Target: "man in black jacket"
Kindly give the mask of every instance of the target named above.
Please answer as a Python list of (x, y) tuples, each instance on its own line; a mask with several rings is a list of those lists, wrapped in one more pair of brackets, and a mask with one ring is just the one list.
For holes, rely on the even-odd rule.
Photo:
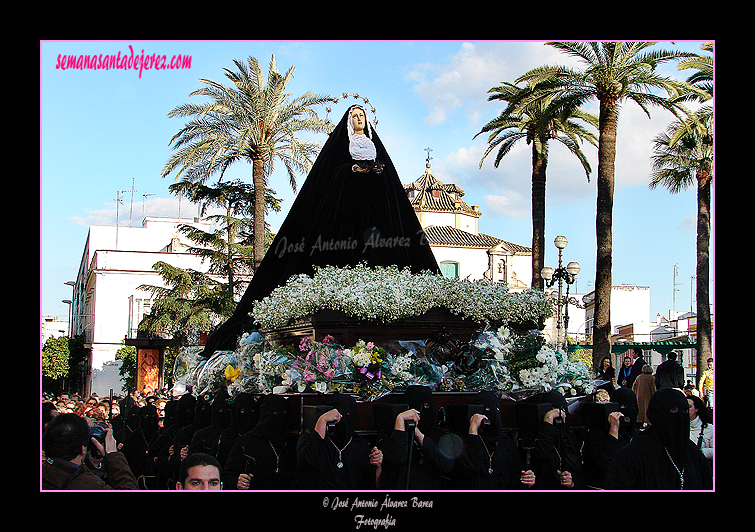
[(645, 360), (643, 356), (643, 351), (640, 347), (632, 348), (632, 368), (631, 373), (627, 382), (626, 387), (631, 389), (633, 385), (635, 380), (642, 374), (642, 369), (647, 362)]
[(682, 366), (677, 360), (677, 353), (672, 351), (667, 354), (667, 360), (660, 364), (656, 370), (655, 378), (656, 382), (656, 389), (660, 389), (666, 387), (684, 389), (684, 371)]

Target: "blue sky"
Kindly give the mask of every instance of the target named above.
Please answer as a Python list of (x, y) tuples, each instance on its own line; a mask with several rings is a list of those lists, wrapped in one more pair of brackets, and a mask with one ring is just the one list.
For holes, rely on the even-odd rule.
[[(142, 215), (178, 216), (178, 200), (167, 192), (174, 177), (160, 178), (161, 171), (172, 152), (169, 139), (184, 125), (183, 119), (166, 117), (173, 107), (200, 99), (188, 95), (201, 86), (200, 78), (227, 83), (223, 68), (233, 68), (233, 59), (257, 58), (265, 71), (273, 53), (280, 71), (296, 66), (288, 91), (297, 96), (307, 91), (322, 94), (359, 93), (377, 109), (378, 132), (404, 184), (414, 180), (424, 171), (426, 148), (431, 148), (433, 173), (444, 182), (458, 184), (466, 191), (465, 202), (481, 207), (480, 231), (522, 245), (531, 246), (530, 189), (530, 151), (522, 143), (494, 169), (491, 155), (480, 170), (478, 164), (486, 146), (486, 135), (474, 138), (483, 125), (500, 113), (500, 104), (487, 101), (488, 89), (543, 64), (573, 64), (567, 56), (539, 42), (471, 41), (296, 42), (109, 41), (48, 41), (40, 43), (40, 257), (40, 314), (66, 317), (71, 290), (63, 283), (76, 277), (89, 225), (116, 225), (116, 191), (135, 189), (132, 206), (130, 192), (124, 194), (119, 216), (120, 224), (140, 226)], [(690, 309), (690, 284), (695, 271), (695, 189), (673, 195), (664, 189), (648, 189), (652, 140), (673, 119), (669, 112), (653, 108), (650, 119), (634, 104), (625, 104), (619, 116), (613, 233), (613, 283), (651, 287), (651, 316), (666, 315), (672, 306), (673, 270), (677, 264), (676, 310)], [(593, 288), (595, 264), (595, 214), (597, 149), (584, 146), (594, 170), (589, 183), (578, 161), (561, 146), (552, 145), (548, 170), (546, 218), (546, 264), (556, 267), (557, 251), (552, 240), (562, 233), (570, 241), (563, 258), (580, 262), (577, 290), (583, 294)], [(136, 55), (191, 56), (191, 68), (162, 70), (85, 70), (56, 68), (61, 56), (132, 54)], [(295, 196), (281, 167), (270, 179), (270, 185), (284, 201), (283, 211), (268, 218), (274, 228), (281, 223)], [(700, 51), (701, 41), (659, 42), (656, 48)], [(250, 165), (235, 165), (225, 177), (251, 180)], [(347, 104), (335, 105), (330, 118), (339, 120)], [(663, 72), (683, 79), (673, 65)], [(181, 215), (192, 211), (184, 199)]]

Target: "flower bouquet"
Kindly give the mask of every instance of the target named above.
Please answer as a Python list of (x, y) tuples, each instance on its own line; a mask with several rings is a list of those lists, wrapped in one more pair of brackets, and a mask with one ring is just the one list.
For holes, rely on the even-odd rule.
[(363, 400), (370, 401), (378, 399), (392, 392), (395, 388), (397, 383), (392, 374), (391, 370), (392, 356), (384, 349), (371, 342), (366, 342), (360, 339), (353, 348), (344, 349), (343, 353), (350, 359), (353, 370), (353, 384), (351, 388), (352, 392), (359, 395)]
[(200, 355), (203, 349), (203, 346), (192, 346), (185, 349), (178, 354), (174, 362), (173, 373), (174, 389), (181, 395), (184, 391), (194, 389), (197, 385), (197, 377), (207, 360)]
[(294, 356), (284, 351), (265, 349), (254, 355), (253, 359), (254, 377), (249, 379), (249, 385), (254, 387), (254, 391), (266, 394), (277, 392), (279, 387), (287, 389), (291, 384), (291, 368), (295, 360)]
[(433, 389), (438, 389), (447, 371), (447, 369), (431, 356), (428, 356), (426, 352), (426, 346), (424, 341), (399, 341), (399, 345), (407, 351), (394, 359), (392, 366), (392, 372), (399, 381), (399, 384), (402, 388), (410, 385), (423, 385), (428, 386)]
[(299, 351), (290, 368), (291, 384), (295, 386), (300, 393), (308, 390), (323, 393), (339, 391), (343, 388), (343, 382), (349, 380), (352, 374), (351, 361), (344, 353), (342, 348), (334, 340), (332, 336), (328, 336), (321, 342), (317, 342), (308, 337), (300, 341)]
[(236, 352), (228, 350), (226, 351), (217, 351), (206, 361), (197, 377), (197, 386), (196, 388), (197, 396), (210, 395), (214, 395), (223, 388), (226, 388), (238, 376), (239, 358)]
[(557, 389), (565, 396), (575, 396), (588, 395), (594, 393), (596, 386), (587, 368), (583, 363), (565, 359), (559, 366), (557, 370), (557, 381), (558, 379)]

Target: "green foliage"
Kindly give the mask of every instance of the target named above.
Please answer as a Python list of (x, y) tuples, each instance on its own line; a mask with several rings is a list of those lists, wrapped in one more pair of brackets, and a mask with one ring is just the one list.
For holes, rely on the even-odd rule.
[(547, 144), (550, 139), (565, 145), (580, 161), (589, 180), (591, 168), (579, 145), (581, 141), (587, 141), (591, 144), (597, 146), (597, 136), (574, 119), (580, 120), (596, 128), (599, 126), (597, 117), (580, 109), (560, 106), (558, 102), (553, 100), (559, 95), (550, 94), (540, 98), (532, 98), (537, 92), (537, 86), (521, 88), (511, 83), (505, 83), (489, 90), (489, 101), (499, 100), (507, 103), (507, 107), (494, 119), (487, 123), (475, 137), (483, 133), (489, 133), (488, 146), (480, 161), (480, 168), (487, 157), (495, 148), (499, 148), (493, 166), (498, 167), (502, 159), (514, 146), (520, 140), (525, 140), (527, 144), (533, 146), (533, 154), (547, 162)]
[(531, 331), (523, 335), (517, 335), (509, 356), (510, 366), (510, 371), (514, 372), (518, 372), (523, 369), (529, 369), (539, 367), (543, 364), (537, 359), (537, 355), (545, 344), (545, 339), (543, 335), (536, 331)]
[(201, 79), (202, 87), (189, 95), (207, 97), (204, 103), (179, 105), (169, 113), (168, 117), (192, 117), (170, 141), (175, 151), (161, 172), (164, 177), (177, 170), (176, 180), (184, 173), (187, 181), (203, 182), (215, 173), (221, 176), (234, 162), (259, 160), (264, 163), (266, 176), (273, 172), (275, 158), (282, 161), (288, 173), (292, 188), (296, 189), (295, 172), (307, 172), (312, 159), (319, 151), (319, 143), (296, 137), (301, 131), (308, 131), (326, 133), (331, 126), (330, 122), (317, 116), (313, 108), (332, 100), (327, 96), (317, 95), (310, 92), (295, 98), (285, 92), (288, 83), (293, 76), (294, 66), (283, 74), (278, 71), (274, 55), (269, 64), (267, 82), (257, 58), (249, 57), (244, 61), (234, 59), (235, 71), (225, 67), (225, 75), (232, 85), (226, 86), (213, 80)]
[(226, 318), (231, 315), (235, 306), (226, 285), (201, 272), (180, 269), (164, 262), (158, 262), (153, 267), (161, 276), (167, 287), (143, 285), (138, 289), (150, 291), (155, 299), (150, 312), (139, 325), (139, 330), (154, 336), (165, 335), (172, 338), (175, 345), (187, 345), (191, 343), (197, 343), (199, 334), (208, 332), (218, 318)]
[[(42, 371), (43, 387), (47, 389), (64, 386), (69, 391), (81, 391), (83, 387), (82, 370), (87, 367), (90, 350), (84, 346), (84, 335), (78, 335), (72, 338), (66, 337), (49, 337), (42, 349)], [(57, 382), (65, 379), (65, 383)]]
[(610, 351), (610, 315), (612, 251), (612, 220), (616, 147), (616, 132), (620, 109), (626, 102), (634, 102), (650, 117), (649, 108), (656, 107), (669, 111), (681, 120), (688, 112), (680, 102), (693, 94), (704, 100), (707, 96), (705, 90), (689, 83), (660, 75), (656, 67), (668, 62), (681, 60), (696, 55), (691, 53), (662, 50), (647, 50), (658, 43), (652, 42), (549, 42), (547, 44), (578, 61), (579, 68), (551, 65), (534, 68), (517, 79), (515, 83), (526, 83), (529, 88), (515, 104), (528, 106), (539, 100), (547, 100), (551, 111), (581, 108), (592, 99), (599, 102), (599, 134), (596, 225), (597, 247), (596, 253), (595, 304), (593, 332), (593, 357), (595, 364)]
[(568, 357), (571, 361), (584, 364), (586, 368), (593, 368), (593, 363), (591, 350), (583, 349), (578, 349), (574, 351), (569, 353)]
[[(183, 225), (178, 228), (195, 245), (188, 248), (189, 252), (206, 260), (210, 267), (206, 273), (178, 268), (164, 262), (157, 262), (153, 267), (160, 274), (165, 286), (142, 285), (140, 289), (149, 291), (155, 299), (150, 314), (143, 319), (139, 326), (140, 330), (152, 336), (168, 336), (172, 338), (172, 345), (177, 347), (198, 343), (200, 333), (208, 332), (219, 320), (229, 317), (235, 308), (235, 301), (242, 296), (246, 286), (242, 276), (251, 274), (251, 260), (253, 249), (253, 233), (252, 220), (255, 198), (253, 187), (238, 180), (227, 182), (220, 181), (212, 186), (184, 180), (169, 187), (171, 192), (187, 197), (202, 206), (202, 215), (210, 207), (222, 207), (226, 214), (209, 216), (205, 219), (218, 222), (217, 229), (207, 232), (190, 225)], [(280, 211), (279, 201), (268, 188), (264, 197), (267, 208)]]
[(224, 68), (225, 74), (231, 85), (227, 86), (211, 80), (201, 79), (203, 86), (190, 94), (207, 98), (203, 103), (179, 105), (169, 113), (168, 117), (189, 117), (190, 121), (170, 140), (174, 151), (162, 172), (163, 178), (177, 170), (176, 179), (183, 175), (185, 181), (203, 183), (213, 175), (219, 175), (221, 179), (228, 168), (238, 162), (251, 163), (255, 197), (254, 208), (254, 263), (256, 268), (263, 258), (265, 243), (265, 217), (264, 198), (267, 179), (273, 173), (276, 160), (280, 160), (286, 168), (292, 188), (296, 190), (296, 174), (308, 172), (314, 158), (321, 149), (320, 143), (298, 137), (303, 132), (328, 133), (333, 125), (328, 120), (318, 117), (314, 108), (333, 99), (308, 92), (297, 98), (286, 92), (287, 85), (293, 76), (293, 65), (283, 75), (278, 71), (274, 55), (269, 63), (267, 82), (257, 59), (250, 56), (244, 61), (234, 59), (235, 70)]
[(53, 337), (47, 339), (42, 350), (42, 373), (43, 377), (54, 380), (69, 376), (69, 337)]
[(137, 352), (137, 348), (133, 346), (123, 346), (116, 352), (115, 356), (116, 360), (121, 360), (122, 362), (119, 372), (121, 378), (120, 379), (124, 384), (124, 389), (129, 390), (136, 390), (136, 384)]

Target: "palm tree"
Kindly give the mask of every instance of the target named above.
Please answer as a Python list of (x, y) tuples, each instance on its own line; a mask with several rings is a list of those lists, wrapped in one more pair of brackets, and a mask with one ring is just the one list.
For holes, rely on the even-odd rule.
[[(519, 78), (516, 83), (525, 82), (531, 87), (538, 86), (540, 94), (533, 96), (559, 95), (551, 101), (556, 105), (577, 108), (596, 97), (599, 104), (599, 129), (596, 228), (597, 246), (596, 257), (595, 300), (593, 335), (593, 361), (596, 368), (600, 358), (610, 355), (611, 347), (610, 305), (612, 284), (612, 222), (617, 126), (620, 106), (627, 101), (635, 102), (650, 117), (649, 106), (657, 106), (670, 111), (678, 117), (683, 108), (677, 98), (686, 92), (702, 92), (687, 83), (656, 74), (656, 68), (663, 63), (692, 55), (684, 52), (660, 50), (649, 52), (645, 50), (657, 43), (647, 42), (552, 42), (547, 44), (582, 61), (585, 69), (579, 70), (563, 66), (546, 66), (535, 68)], [(668, 97), (656, 94), (652, 90), (666, 91)]]
[(251, 163), (254, 192), (254, 241), (253, 266), (255, 271), (264, 255), (265, 221), (265, 194), (267, 178), (272, 174), (276, 158), (286, 166), (292, 188), (296, 191), (296, 173), (307, 173), (321, 143), (299, 138), (299, 133), (305, 131), (319, 133), (328, 132), (331, 126), (329, 121), (319, 118), (314, 107), (332, 99), (308, 92), (295, 98), (285, 92), (294, 72), (293, 65), (283, 74), (278, 72), (274, 54), (269, 64), (267, 82), (256, 58), (250, 57), (244, 62), (234, 58), (235, 71), (225, 68), (225, 74), (232, 84), (229, 88), (213, 80), (199, 79), (204, 86), (189, 95), (209, 97), (205, 103), (179, 105), (169, 113), (168, 117), (194, 117), (170, 140), (175, 152), (169, 159), (162, 172), (163, 178), (178, 169), (176, 180), (183, 174), (185, 180), (203, 182), (217, 172), (222, 176), (229, 166), (240, 161)]
[[(697, 315), (696, 376), (699, 383), (705, 367), (705, 361), (712, 356), (712, 329), (709, 293), (710, 280), (709, 273), (709, 250), (711, 227), (711, 188), (713, 177), (713, 161), (712, 106), (704, 105), (692, 116), (683, 121), (671, 124), (665, 133), (659, 134), (654, 140), (653, 171), (649, 185), (651, 189), (661, 184), (672, 193), (676, 193), (697, 183), (697, 240), (696, 244), (697, 260), (696, 275)], [(690, 68), (698, 70), (686, 80), (705, 91), (709, 97), (713, 97), (713, 65), (711, 56), (697, 56), (680, 62), (678, 66), (679, 70)], [(712, 43), (705, 43), (701, 49), (713, 52)]]
[(489, 101), (499, 100), (510, 103), (506, 109), (485, 125), (475, 137), (488, 132), (488, 146), (480, 161), (480, 169), (486, 157), (494, 150), (498, 148), (494, 163), (496, 169), (504, 157), (518, 141), (525, 140), (532, 150), (532, 251), (533, 255), (532, 270), (532, 288), (544, 289), (541, 271), (544, 265), (545, 243), (545, 213), (546, 171), (548, 160), (548, 141), (553, 140), (562, 143), (578, 158), (586, 173), (588, 180), (591, 170), (589, 163), (579, 146), (580, 140), (586, 140), (593, 145), (597, 145), (597, 136), (572, 119), (580, 119), (597, 128), (597, 117), (578, 109), (565, 113), (549, 114), (548, 98), (531, 101), (528, 105), (518, 106), (511, 103), (522, 100), (531, 90), (506, 82), (501, 85), (490, 89)]
[(681, 122), (673, 122), (667, 130), (654, 138), (654, 153), (651, 159), (653, 171), (650, 184), (651, 189), (661, 185), (675, 193), (697, 184), (697, 266), (696, 270), (697, 298), (697, 374), (698, 382), (705, 367), (703, 362), (712, 356), (709, 296), (709, 261), (710, 219), (713, 148), (713, 136), (710, 128), (711, 120), (709, 116), (701, 120), (700, 127), (678, 138), (676, 142), (671, 141), (682, 126)]

